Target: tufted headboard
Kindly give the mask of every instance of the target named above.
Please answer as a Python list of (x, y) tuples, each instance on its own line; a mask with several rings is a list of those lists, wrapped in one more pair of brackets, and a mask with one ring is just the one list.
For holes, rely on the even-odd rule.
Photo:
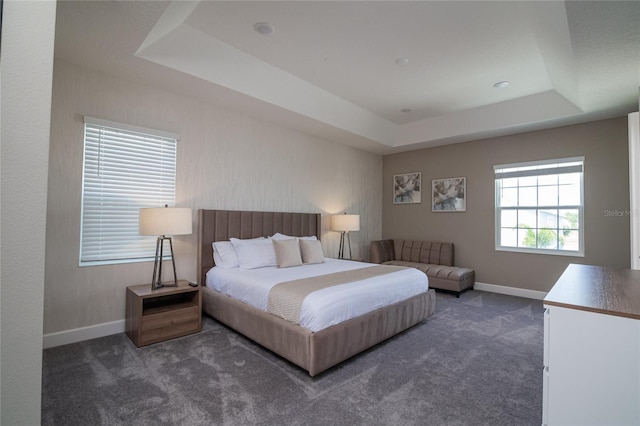
[(321, 215), (317, 213), (262, 212), (256, 211), (209, 210), (200, 209), (198, 213), (198, 283), (202, 286), (206, 285), (206, 274), (209, 269), (214, 266), (212, 242), (228, 240), (233, 237), (243, 239), (263, 236), (267, 237), (279, 232), (283, 234), (300, 237), (314, 235), (320, 239), (321, 229)]

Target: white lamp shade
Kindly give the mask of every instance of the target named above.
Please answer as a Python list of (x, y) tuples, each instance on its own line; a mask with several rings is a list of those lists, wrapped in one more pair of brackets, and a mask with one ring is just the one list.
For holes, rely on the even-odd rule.
[(333, 215), (331, 218), (331, 229), (334, 231), (342, 232), (359, 231), (360, 225), (360, 220), (359, 215), (353, 215), (341, 214), (339, 215)]
[(192, 233), (192, 208), (172, 208), (165, 207), (161, 208), (144, 208), (140, 209), (139, 218), (139, 235), (151, 235), (155, 236), (166, 235), (187, 235)]

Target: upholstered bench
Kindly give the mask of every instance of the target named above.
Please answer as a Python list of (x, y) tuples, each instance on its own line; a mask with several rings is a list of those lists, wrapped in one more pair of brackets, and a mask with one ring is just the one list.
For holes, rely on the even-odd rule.
[(429, 279), (429, 288), (452, 291), (459, 297), (460, 293), (473, 287), (475, 280), (475, 273), (474, 269), (453, 266), (454, 260), (454, 243), (444, 243), (395, 239), (386, 240), (372, 241), (370, 248), (370, 262), (375, 263), (401, 266), (414, 267), (424, 272)]

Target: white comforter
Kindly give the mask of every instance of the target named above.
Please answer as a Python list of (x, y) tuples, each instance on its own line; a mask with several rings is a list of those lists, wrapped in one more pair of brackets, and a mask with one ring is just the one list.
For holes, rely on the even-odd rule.
[[(327, 288), (312, 293), (306, 297), (302, 305), (300, 325), (313, 331), (317, 331), (427, 291), (429, 284), (425, 273), (413, 268), (408, 269), (363, 280)], [(267, 310), (268, 297), (271, 287), (281, 282), (372, 266), (368, 263), (333, 259), (326, 259), (325, 263), (286, 268), (270, 267), (246, 270), (235, 268), (229, 269), (214, 267), (207, 272), (206, 286), (265, 311)]]

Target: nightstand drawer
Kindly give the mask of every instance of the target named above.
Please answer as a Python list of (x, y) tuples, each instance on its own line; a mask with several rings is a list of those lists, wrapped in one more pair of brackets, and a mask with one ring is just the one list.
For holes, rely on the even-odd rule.
[(141, 328), (143, 332), (174, 325), (179, 325), (188, 322), (198, 322), (200, 308), (197, 306), (193, 306), (185, 308), (176, 309), (169, 312), (165, 312), (148, 315), (143, 315)]
[(147, 331), (142, 331), (140, 339), (140, 346), (163, 341), (173, 338), (193, 333), (200, 330), (198, 318), (192, 320), (178, 324), (171, 324), (164, 327), (157, 328)]

